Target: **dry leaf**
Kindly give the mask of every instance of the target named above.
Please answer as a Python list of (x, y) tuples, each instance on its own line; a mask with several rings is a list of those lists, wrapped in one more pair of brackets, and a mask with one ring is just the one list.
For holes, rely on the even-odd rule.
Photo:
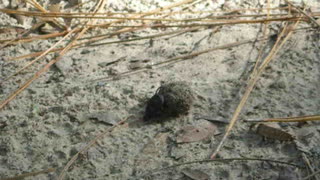
[(257, 132), (258, 134), (267, 138), (276, 139), (276, 140), (285, 141), (289, 141), (294, 139), (294, 136), (291, 134), (282, 129), (279, 125), (280, 124), (273, 122), (275, 123), (260, 123), (257, 128)]
[(189, 125), (182, 127), (180, 131), (178, 132), (176, 140), (177, 143), (182, 143), (193, 142), (202, 140), (207, 139), (214, 135), (218, 133), (217, 127), (213, 124), (207, 121), (201, 121), (196, 125)]
[(182, 170), (182, 173), (186, 176), (194, 180), (208, 180), (210, 179), (209, 175), (200, 170), (194, 169), (196, 170), (189, 169), (186, 169)]
[(155, 139), (150, 140), (145, 146), (142, 151), (144, 154), (148, 154), (155, 155), (159, 154), (164, 151), (167, 147), (167, 142), (169, 135), (169, 133), (159, 133), (153, 138)]
[(105, 124), (110, 125), (114, 125), (118, 123), (118, 122), (122, 120), (121, 119), (117, 114), (111, 111), (108, 111), (104, 112), (97, 112), (88, 114), (85, 116), (89, 119), (93, 119)]

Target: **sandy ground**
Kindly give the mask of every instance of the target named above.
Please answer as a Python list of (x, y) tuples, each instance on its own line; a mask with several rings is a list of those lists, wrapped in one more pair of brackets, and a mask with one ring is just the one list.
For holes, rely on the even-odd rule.
[[(177, 63), (151, 69), (119, 79), (111, 80), (95, 80), (129, 70), (133, 60), (146, 60), (149, 65), (164, 61), (170, 58), (230, 43), (257, 37), (261, 32), (261, 25), (234, 25), (191, 32), (148, 40), (83, 48), (71, 50), (58, 65), (43, 75), (0, 112), (0, 122), (7, 125), (0, 128), (0, 178), (11, 177), (19, 174), (53, 168), (59, 172), (76, 152), (101, 132), (110, 127), (106, 122), (118, 121), (130, 116), (127, 124), (115, 130), (111, 134), (106, 136), (76, 161), (67, 174), (66, 179), (188, 179), (184, 172), (199, 170), (209, 175), (210, 179), (276, 179), (280, 180), (298, 179), (309, 174), (302, 157), (303, 151), (315, 168), (320, 169), (320, 123), (311, 122), (301, 125), (294, 123), (284, 123), (280, 125), (285, 129), (290, 129), (297, 137), (296, 143), (265, 139), (250, 128), (250, 124), (239, 121), (219, 155), (223, 158), (262, 158), (279, 160), (297, 164), (305, 168), (300, 169), (286, 165), (256, 161), (244, 161), (197, 163), (164, 170), (159, 173), (153, 170), (182, 162), (207, 159), (221, 140), (226, 125), (216, 124), (220, 132), (208, 140), (179, 144), (175, 143), (177, 133), (183, 126), (196, 124), (203, 120), (195, 120), (194, 115), (199, 114), (217, 119), (230, 119), (244, 91), (249, 74), (253, 67), (258, 54), (259, 44), (247, 44), (231, 48), (211, 52)], [(256, 119), (276, 117), (284, 117), (319, 114), (320, 104), (319, 64), (320, 52), (319, 34), (312, 31), (303, 30), (295, 32), (291, 39), (284, 46), (258, 82), (239, 119)], [(161, 83), (180, 80), (188, 82), (194, 91), (196, 99), (189, 114), (161, 123), (147, 124), (141, 121), (147, 101), (155, 92)], [(0, 64), (1, 79), (24, 65), (28, 61), (7, 62), (6, 58), (30, 53), (50, 47), (52, 40), (42, 40), (8, 47), (0, 51)], [(151, 1), (120, 1), (110, 1), (109, 6), (118, 11), (125, 10), (140, 11), (172, 3), (174, 1)], [(248, 0), (234, 3), (221, 1), (200, 4), (195, 7), (199, 10), (249, 8), (265, 6), (265, 1), (256, 2)], [(39, 65), (0, 85), (0, 99), (4, 99), (23, 82), (34, 73)], [(0, 14), (2, 26), (17, 25), (15, 19), (4, 14)], [(145, 30), (127, 35), (129, 37), (142, 36), (160, 33), (162, 30)], [(25, 179), (49, 180), (57, 178), (57, 173), (48, 173)], [(280, 28), (280, 23), (271, 23), (271, 34)], [(11, 37), (7, 34), (1, 34), (2, 40)], [(270, 48), (274, 42), (271, 40), (266, 43)], [(109, 65), (107, 63), (120, 59), (119, 62)], [(108, 40), (118, 40), (125, 37), (115, 37)], [(273, 6), (278, 6), (279, 2), (274, 2)], [(3, 0), (4, 6), (9, 2)], [(308, 27), (305, 23), (300, 27)]]

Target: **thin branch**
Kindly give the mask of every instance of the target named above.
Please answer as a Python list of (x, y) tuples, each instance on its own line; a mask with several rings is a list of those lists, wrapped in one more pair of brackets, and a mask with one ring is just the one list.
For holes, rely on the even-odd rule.
[[(276, 42), (271, 50), (269, 54), (262, 63), (257, 70), (257, 72), (252, 76), (253, 78), (249, 80), (248, 85), (245, 92), (234, 113), (230, 121), (230, 123), (227, 127), (226, 131), (222, 139), (214, 152), (211, 156), (211, 159), (215, 158), (218, 152), (219, 152), (230, 133), (235, 124), (238, 119), (238, 117), (251, 93), (254, 88), (256, 83), (266, 67), (271, 61), (275, 55), (288, 39), (291, 35), (293, 31), (291, 31), (287, 34), (283, 40), (282, 39), (282, 38), (284, 34), (287, 30), (286, 31), (287, 24), (283, 29)], [(293, 29), (297, 26), (299, 21), (295, 23), (295, 27)], [(280, 43), (281, 39), (283, 41)]]
[[(74, 45), (72, 48), (78, 47), (81, 48), (88, 47), (86, 46), (81, 46), (79, 45), (88, 44), (102, 40), (106, 38), (120, 33), (116, 32), (113, 32), (115, 33), (110, 33), (102, 35), (94, 36), (95, 37), (81, 38), (82, 39), (90, 39), (87, 41), (81, 42)], [(16, 57), (12, 57), (6, 60), (10, 61), (19, 60), (21, 60), (22, 59), (35, 57), (40, 55), (45, 51), (38, 51), (40, 52), (31, 53), (29, 54)], [(293, 30), (294, 31), (304, 30), (308, 29), (312, 29), (311, 27), (307, 27), (305, 28), (301, 28)], [(63, 49), (64, 48), (58, 48), (51, 50), (50, 53), (59, 51)], [(140, 38), (144, 39), (146, 38), (142, 37)], [(97, 37), (101, 37), (102, 38), (97, 38)], [(152, 35), (150, 36), (155, 36), (153, 35)], [(139, 38), (136, 39), (139, 40)], [(118, 42), (121, 43), (121, 41)], [(181, 31), (185, 31), (183, 30), (182, 30)], [(177, 30), (179, 31), (181, 30)], [(128, 32), (130, 32), (129, 30)]]
[[(167, 65), (171, 63), (175, 63), (192, 58), (193, 57), (203, 54), (213, 51), (223, 49), (234, 47), (245, 44), (251, 43), (258, 40), (254, 39), (248, 39), (250, 40), (246, 40), (239, 42), (231, 43), (216, 47), (193, 53), (186, 55), (175, 57), (155, 64), (150, 67), (155, 68), (162, 65)], [(138, 69), (124, 72), (114, 77), (106, 77), (98, 78), (91, 81), (101, 81), (101, 80), (105, 81), (112, 80), (116, 78), (122, 78), (136, 73), (143, 72), (150, 69), (149, 67), (145, 67)], [(267, 40), (265, 39), (260, 39), (260, 41), (263, 40)]]
[[(45, 11), (47, 10), (43, 8), (37, 1), (33, 0), (27, 0), (28, 3), (32, 5), (38, 9), (43, 13), (48, 13), (48, 11)], [(66, 29), (68, 28), (58, 22), (56, 19), (52, 19), (51, 21), (58, 27), (62, 29)]]
[[(302, 21), (306, 21), (306, 18), (297, 17), (291, 16), (293, 17), (286, 17), (272, 18), (266, 19), (266, 18), (247, 20), (239, 20), (227, 19), (207, 20), (201, 20), (201, 23), (180, 24), (172, 24), (174, 25), (168, 24), (164, 24), (144, 25), (109, 25), (109, 23), (105, 24), (101, 24), (89, 25), (91, 27), (148, 27), (152, 28), (161, 27), (167, 28), (172, 27), (186, 27), (205, 26), (225, 25), (238, 24), (248, 24), (261, 23), (277, 21), (282, 21), (280, 22), (287, 21), (298, 21), (298, 20)], [(192, 20), (187, 20), (190, 21)]]
[(320, 28), (320, 24), (311, 16), (308, 14), (303, 10), (299, 8), (292, 4), (289, 0), (285, 0), (285, 2), (286, 2), (297, 10), (308, 18), (311, 20), (309, 21), (312, 21), (316, 26), (317, 24), (318, 28)]
[(247, 120), (243, 120), (243, 122), (251, 122), (255, 123), (262, 122), (298, 122), (315, 121), (320, 121), (320, 115), (314, 115), (310, 116), (303, 116), (295, 117), (279, 118), (275, 118), (263, 119)]
[(141, 40), (148, 39), (157, 38), (170, 35), (182, 33), (198, 30), (201, 28), (199, 27), (194, 27), (196, 28), (191, 28), (180, 30), (174, 31), (158, 34), (147, 36), (134, 38), (125, 40), (117, 41), (104, 42), (102, 43), (91, 44), (88, 46), (97, 46), (110, 44), (119, 43), (123, 43), (128, 42)]
[(65, 174), (72, 164), (76, 161), (80, 154), (84, 154), (85, 152), (89, 150), (89, 148), (93, 146), (98, 140), (103, 138), (107, 134), (112, 132), (115, 128), (120, 126), (121, 125), (126, 121), (127, 121), (129, 117), (125, 119), (112, 126), (112, 127), (107, 129), (103, 132), (98, 135), (93, 139), (84, 147), (75, 154), (68, 162), (64, 167), (62, 171), (60, 173), (59, 178), (58, 176), (57, 180), (62, 180), (64, 178)]
[[(306, 154), (303, 152), (301, 152), (302, 154), (303, 159), (305, 163), (306, 163), (312, 174), (315, 173), (314, 167), (312, 165)], [(319, 180), (318, 176), (314, 175), (315, 180)]]
[(300, 180), (307, 180), (312, 177), (318, 174), (320, 174), (320, 169), (315, 172), (307, 176)]
[(226, 158), (224, 159), (209, 159), (193, 161), (186, 162), (184, 163), (176, 164), (162, 168), (153, 170), (150, 171), (152, 171), (151, 173), (147, 173), (143, 175), (142, 176), (142, 177), (154, 174), (155, 173), (165, 170), (175, 168), (181, 166), (193, 164), (202, 163), (220, 162), (224, 162), (241, 161), (259, 161), (273, 163), (281, 164), (286, 165), (292, 166), (296, 167), (301, 168), (300, 166), (292, 163), (277, 160), (273, 160), (269, 158), (268, 159), (256, 158)]
[[(47, 55), (50, 52), (57, 46), (70, 36), (73, 32), (74, 34), (75, 29), (72, 30), (66, 35), (56, 43), (48, 49), (42, 53), (41, 54), (41, 55), (36, 58), (35, 59), (31, 61), (23, 67), (21, 68), (17, 71), (11, 75), (4, 79), (4, 81), (6, 81), (13, 77), (14, 76), (18, 74), (25, 69), (29, 67), (33, 64), (39, 60), (43, 57)], [(1, 85), (1, 81), (0, 83)]]
[[(37, 15), (41, 16), (41, 14), (51, 15), (55, 17), (61, 17), (76, 16), (80, 15), (85, 16), (91, 16), (95, 13), (77, 12), (70, 13), (66, 12), (46, 12), (40, 13), (36, 11), (25, 11), (8, 9), (4, 8), (0, 8), (0, 11), (7, 13), (13, 14), (26, 15), (30, 15), (30, 17), (33, 13), (37, 13)], [(268, 10), (266, 11), (275, 10), (284, 10), (289, 8), (287, 7), (275, 7), (273, 8), (250, 8), (248, 9), (244, 8), (236, 9), (232, 9), (224, 11), (178, 11), (170, 12), (171, 15), (180, 14), (206, 14), (211, 13), (209, 14), (216, 13), (225, 13), (236, 12), (245, 11), (243, 12), (250, 11), (263, 11)], [(121, 12), (105, 12), (101, 13), (96, 13), (96, 15), (105, 15), (109, 16), (114, 15), (144, 15), (147, 13), (141, 12), (133, 12), (129, 13)], [(159, 15), (168, 14), (168, 12), (162, 11), (152, 13), (155, 15)], [(244, 16), (246, 17), (246, 15), (243, 15)], [(270, 15), (273, 16), (273, 14)], [(241, 16), (243, 16), (242, 15), (238, 15)], [(84, 2), (87, 3), (89, 2)], [(261, 15), (264, 16), (266, 15)]]
[[(28, 80), (19, 88), (11, 94), (8, 98), (1, 102), (0, 106), (0, 110), (12, 100), (32, 83), (32, 82), (40, 77), (40, 75), (47, 71), (52, 65), (59, 61), (64, 54), (73, 47), (74, 43), (81, 37), (82, 37), (85, 32), (90, 28), (86, 27), (84, 28), (83, 28), (81, 32), (77, 34), (75, 38), (60, 52), (57, 58), (53, 59), (47, 63), (44, 67), (35, 73), (33, 77), (32, 77)], [(100, 4), (98, 5), (104, 4), (104, 0), (100, 0), (98, 4)], [(99, 10), (97, 8), (101, 6), (97, 6), (97, 7), (95, 11)], [(89, 22), (88, 20), (87, 24)], [(95, 19), (94, 21), (96, 21)]]
[[(53, 12), (49, 12), (43, 13), (45, 12), (30, 11), (26, 11), (7, 9), (0, 9), (0, 12), (11, 14), (27, 16), (30, 16), (52, 18), (52, 17), (57, 18), (61, 17), (64, 18), (70, 18), (74, 19), (78, 18), (92, 19), (90, 18), (99, 19), (111, 19), (132, 20), (143, 20), (164, 21), (182, 22), (187, 21), (200, 21), (204, 19), (220, 19), (225, 18), (227, 19), (237, 17), (253, 17), (274, 16), (285, 16), (288, 14), (281, 13), (280, 15), (279, 13), (275, 14), (250, 14), (228, 15), (207, 16), (199, 18), (181, 19), (177, 19), (151, 18), (131, 17), (107, 16), (105, 16), (109, 14), (102, 14), (98, 16), (96, 16), (90, 13), (91, 14), (83, 13), (67, 13)], [(319, 13), (315, 12), (313, 12), (314, 16), (319, 15)], [(140, 14), (143, 15), (145, 14)]]
[(7, 178), (0, 179), (1, 180), (21, 180), (27, 177), (36, 176), (42, 174), (53, 172), (57, 171), (53, 168), (50, 168), (48, 169), (35, 172), (26, 173), (18, 175), (18, 176)]
[[(26, 82), (19, 88), (8, 97), (8, 98), (1, 102), (0, 106), (0, 110), (7, 104), (12, 100), (25, 89), (35, 80), (43, 73), (52, 65), (59, 60), (59, 57), (54, 60), (52, 60), (47, 64), (40, 70), (36, 73), (35, 73), (33, 77)], [(71, 31), (64, 37), (68, 37), (71, 33), (73, 31)], [(50, 48), (48, 52), (48, 50), (41, 54), (43, 55), (49, 52), (50, 50)], [(36, 60), (39, 58), (35, 59)]]
[(68, 32), (69, 31), (64, 31), (62, 32), (55, 32), (50, 34), (40, 35), (35, 36), (23, 37), (23, 35), (17, 38), (11, 39), (6, 39), (0, 40), (0, 43), (6, 42), (10, 42), (9, 43), (5, 45), (8, 45), (20, 43), (30, 42), (35, 40), (44, 39), (53, 38), (66, 35)]

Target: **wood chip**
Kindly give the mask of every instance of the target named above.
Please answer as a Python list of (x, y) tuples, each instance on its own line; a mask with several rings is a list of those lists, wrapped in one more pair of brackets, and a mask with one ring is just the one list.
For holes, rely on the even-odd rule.
[(291, 133), (287, 132), (280, 127), (278, 123), (273, 122), (271, 123), (260, 123), (257, 128), (257, 132), (258, 134), (267, 138), (283, 141), (290, 141), (295, 139), (295, 138)]
[(190, 169), (185, 169), (181, 171), (183, 172), (182, 173), (186, 176), (192, 179), (193, 180), (209, 180), (210, 178), (210, 176), (202, 171), (197, 169), (194, 170)]
[(212, 136), (218, 133), (219, 133), (217, 127), (209, 121), (204, 120), (202, 121), (198, 121), (200, 122), (196, 125), (188, 125), (181, 128), (179, 132), (178, 130), (176, 141), (178, 143), (183, 143), (194, 142), (206, 139), (208, 139)]
[(114, 125), (118, 123), (121, 119), (119, 117), (116, 113), (107, 111), (108, 112), (97, 112), (88, 114), (85, 116), (89, 119), (97, 120), (99, 122), (109, 125)]

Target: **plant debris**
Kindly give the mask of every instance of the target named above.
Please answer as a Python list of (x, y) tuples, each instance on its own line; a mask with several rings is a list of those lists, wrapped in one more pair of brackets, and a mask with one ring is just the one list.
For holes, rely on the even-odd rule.
[(208, 116), (202, 116), (199, 114), (195, 114), (194, 117), (194, 119), (199, 120), (199, 119), (203, 119), (214, 123), (218, 123), (229, 124), (229, 121), (228, 121), (224, 119), (213, 119), (212, 117)]
[(210, 178), (210, 176), (202, 171), (197, 169), (183, 169), (182, 172), (184, 175), (192, 179), (193, 180), (209, 180)]
[(176, 141), (178, 143), (186, 143), (200, 141), (202, 140), (211, 138), (211, 136), (215, 135), (220, 134), (220, 133), (217, 128), (217, 126), (210, 122), (205, 120), (202, 121), (201, 121), (196, 125), (188, 125), (183, 127), (178, 131)]
[(121, 119), (117, 116), (117, 114), (110, 111), (105, 111), (107, 112), (100, 112), (90, 113), (86, 115), (87, 120), (88, 119), (92, 119), (96, 120), (101, 123), (108, 125), (114, 125), (118, 123)]
[(148, 66), (148, 63), (150, 63), (150, 60), (148, 59), (138, 60), (140, 59), (133, 59), (135, 60), (130, 60), (129, 63), (128, 68), (132, 70), (138, 69), (141, 68)]
[(295, 138), (291, 133), (287, 132), (280, 127), (278, 123), (259, 123), (257, 127), (257, 132), (258, 134), (267, 138), (283, 141), (291, 141), (295, 139)]

